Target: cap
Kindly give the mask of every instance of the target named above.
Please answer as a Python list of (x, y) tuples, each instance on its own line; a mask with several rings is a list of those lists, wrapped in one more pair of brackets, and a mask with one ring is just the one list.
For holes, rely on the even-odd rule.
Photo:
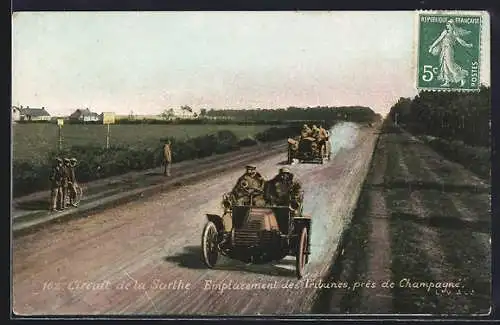
[(246, 168), (248, 170), (254, 170), (257, 168), (255, 166), (251, 165), (247, 165)]
[(61, 158), (57, 157), (55, 160), (58, 162), (62, 162), (63, 160)]
[(65, 162), (69, 162), (71, 160), (67, 158), (64, 158), (64, 159)]
[(291, 173), (289, 169), (290, 168), (284, 167), (282, 168), (280, 168), (279, 171), (280, 174), (285, 173)]
[(77, 159), (73, 157), (74, 158), (69, 159), (72, 161), (77, 161)]

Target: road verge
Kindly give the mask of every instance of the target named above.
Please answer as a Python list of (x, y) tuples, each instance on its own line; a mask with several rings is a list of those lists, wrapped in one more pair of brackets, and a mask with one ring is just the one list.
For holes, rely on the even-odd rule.
[(275, 144), (270, 146), (266, 146), (267, 150), (261, 147), (256, 147), (253, 155), (244, 154), (242, 159), (233, 159), (228, 162), (218, 160), (214, 160), (210, 168), (205, 167), (202, 171), (197, 170), (196, 166), (192, 166), (192, 172), (187, 172), (179, 176), (174, 176), (159, 184), (147, 186), (116, 194), (81, 205), (77, 208), (54, 213), (47, 212), (47, 214), (34, 216), (29, 215), (12, 219), (12, 229), (14, 236), (18, 236), (33, 232), (42, 227), (55, 222), (63, 222), (70, 219), (78, 217), (87, 217), (92, 214), (102, 210), (154, 195), (175, 188), (189, 184), (214, 175), (238, 168), (245, 164), (256, 162), (265, 158), (285, 151), (286, 147), (286, 144)]

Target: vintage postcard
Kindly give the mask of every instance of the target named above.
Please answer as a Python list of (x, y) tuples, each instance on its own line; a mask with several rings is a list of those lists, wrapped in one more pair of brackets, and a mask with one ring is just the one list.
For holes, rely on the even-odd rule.
[(333, 11), (229, 12), (17, 12), (12, 15), (12, 243), (12, 317), (118, 316), (192, 317), (225, 316), (287, 317), (344, 315), (453, 316), (486, 316), (491, 310), (490, 22), (487, 11)]

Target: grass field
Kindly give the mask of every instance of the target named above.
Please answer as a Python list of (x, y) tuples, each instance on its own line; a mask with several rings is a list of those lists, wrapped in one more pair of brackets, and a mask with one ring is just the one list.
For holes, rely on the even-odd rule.
[[(137, 125), (110, 125), (110, 146), (118, 145), (139, 148), (154, 147), (160, 144), (159, 139), (167, 137), (173, 137), (180, 140), (204, 135), (223, 130), (231, 131), (241, 138), (248, 137), (272, 127), (271, 125), (162, 125), (141, 124)], [(58, 127), (53, 124), (14, 124), (13, 129), (13, 158), (18, 161), (25, 160), (33, 162), (45, 159), (48, 152), (57, 149), (58, 141)], [(103, 125), (65, 125), (62, 129), (63, 147), (69, 147), (77, 145), (106, 146), (107, 127)]]
[[(490, 193), (486, 182), (461, 166), (445, 159), (424, 144), (403, 133), (392, 132), (381, 134), (358, 206), (352, 222), (341, 263), (337, 263), (332, 279), (349, 282), (378, 281), (377, 287), (349, 292), (345, 295), (331, 290), (324, 294), (332, 296), (323, 313), (333, 310), (344, 313), (396, 313), (463, 314), (487, 312), (490, 305), (491, 261), (491, 246)], [(385, 280), (391, 280), (394, 286), (386, 289), (380, 285)], [(457, 286), (444, 288), (437, 285), (457, 284)], [(406, 279), (410, 279), (414, 286), (409, 286)], [(434, 285), (435, 289), (425, 285)]]

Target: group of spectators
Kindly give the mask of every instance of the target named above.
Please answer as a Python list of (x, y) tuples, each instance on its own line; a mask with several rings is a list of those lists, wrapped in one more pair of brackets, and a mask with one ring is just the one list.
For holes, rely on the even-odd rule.
[(51, 198), (50, 211), (60, 211), (66, 209), (68, 205), (77, 206), (76, 197), (77, 199), (77, 186), (75, 174), (75, 169), (77, 162), (76, 158), (67, 159), (69, 158), (62, 159), (58, 157), (56, 159), (50, 175), (51, 187)]

